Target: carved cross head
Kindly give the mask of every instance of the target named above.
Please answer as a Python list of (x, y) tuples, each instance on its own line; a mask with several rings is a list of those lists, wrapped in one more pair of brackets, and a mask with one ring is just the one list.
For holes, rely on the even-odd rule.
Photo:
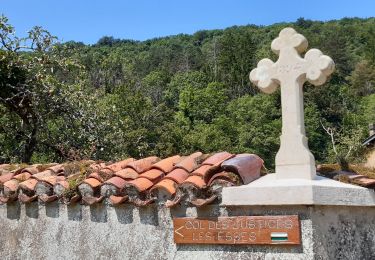
[(289, 84), (293, 81), (302, 86), (305, 81), (308, 81), (316, 86), (324, 84), (326, 82), (327, 78), (334, 70), (334, 62), (330, 57), (323, 55), (321, 51), (317, 49), (311, 49), (307, 51), (303, 59), (300, 55), (308, 48), (308, 43), (306, 39), (303, 35), (299, 34), (292, 28), (285, 28), (280, 32), (278, 37), (272, 41), (271, 48), (280, 58), (275, 62), (269, 59), (263, 59), (258, 63), (257, 68), (253, 69), (250, 74), (250, 80), (260, 88), (264, 93), (271, 93), (275, 91), (278, 85)]

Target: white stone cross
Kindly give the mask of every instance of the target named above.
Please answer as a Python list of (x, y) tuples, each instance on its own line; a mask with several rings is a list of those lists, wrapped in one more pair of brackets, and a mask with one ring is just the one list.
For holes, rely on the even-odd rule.
[(303, 86), (304, 82), (308, 81), (316, 86), (321, 85), (326, 82), (327, 78), (334, 70), (334, 62), (330, 57), (323, 55), (321, 51), (317, 49), (312, 49), (306, 52), (304, 59), (299, 55), (307, 49), (308, 43), (306, 39), (303, 35), (299, 34), (292, 28), (285, 28), (280, 32), (278, 37), (271, 43), (271, 49), (280, 57), (275, 63), (269, 59), (263, 59), (258, 63), (257, 68), (253, 69), (250, 74), (250, 80), (260, 88), (264, 93), (271, 93), (275, 91), (280, 84), (281, 92), (282, 118), (282, 134), (280, 138), (281, 145), (276, 157), (275, 165), (277, 178), (293, 178), (314, 179), (316, 176), (315, 159), (308, 147), (307, 140), (305, 133), (303, 101)]

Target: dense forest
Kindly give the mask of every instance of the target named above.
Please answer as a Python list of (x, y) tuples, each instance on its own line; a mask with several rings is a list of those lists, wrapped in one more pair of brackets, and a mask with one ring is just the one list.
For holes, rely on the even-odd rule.
[(309, 145), (318, 162), (327, 162), (341, 160), (360, 161), (363, 154), (361, 143), (367, 136), (367, 125), (375, 121), (375, 18), (364, 19), (350, 18), (326, 22), (312, 21), (301, 18), (293, 23), (281, 23), (268, 26), (235, 26), (222, 30), (203, 30), (191, 35), (184, 34), (141, 41), (116, 39), (112, 37), (102, 37), (96, 44), (88, 45), (78, 42), (59, 43), (58, 39), (40, 27), (33, 27), (26, 38), (19, 38), (5, 16), (1, 16), (0, 24), (0, 162), (41, 162), (76, 160), (87, 158), (99, 160), (114, 160), (130, 156), (137, 158), (153, 154), (163, 157), (173, 154), (186, 154), (194, 151), (211, 152), (222, 150), (237, 153), (249, 152), (258, 154), (264, 159), (268, 168), (272, 168), (275, 155), (278, 149), (281, 129), (280, 93), (269, 95), (260, 93), (250, 82), (248, 74), (261, 58), (268, 57), (277, 60), (269, 45), (283, 27), (291, 26), (308, 39), (310, 48), (319, 48), (336, 62), (336, 70), (328, 82), (319, 88), (305, 83), (305, 116)]

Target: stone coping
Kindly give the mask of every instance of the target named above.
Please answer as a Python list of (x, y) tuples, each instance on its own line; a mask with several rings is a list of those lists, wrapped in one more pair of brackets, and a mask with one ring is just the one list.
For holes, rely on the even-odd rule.
[(223, 188), (222, 195), (222, 206), (239, 206), (262, 205), (328, 205), (333, 206), (337, 205), (344, 206), (358, 206), (375, 207), (375, 191), (365, 188), (344, 183), (323, 177), (317, 176), (314, 180), (304, 179), (278, 179), (276, 174), (269, 174), (247, 185), (239, 187), (231, 187)]

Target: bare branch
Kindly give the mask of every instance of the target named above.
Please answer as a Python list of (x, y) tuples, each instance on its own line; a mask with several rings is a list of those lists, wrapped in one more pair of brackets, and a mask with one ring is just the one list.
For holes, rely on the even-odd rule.
[(334, 132), (335, 132), (333, 128), (329, 127), (325, 127), (322, 121), (320, 119), (320, 122), (323, 128), (329, 136), (330, 136), (333, 149), (333, 150), (337, 157), (338, 155), (338, 153), (336, 147), (336, 143), (334, 139)]

